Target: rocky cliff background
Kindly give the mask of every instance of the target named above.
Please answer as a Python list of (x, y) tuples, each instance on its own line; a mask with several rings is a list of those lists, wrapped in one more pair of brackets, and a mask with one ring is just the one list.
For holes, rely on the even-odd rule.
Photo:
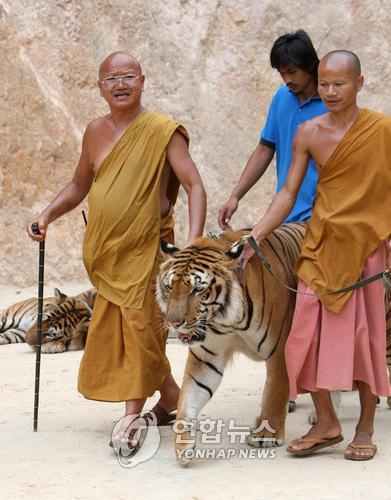
[[(303, 28), (309, 32), (320, 56), (333, 49), (342, 48), (355, 51), (361, 59), (366, 82), (359, 103), (390, 115), (391, 105), (389, 85), (391, 78), (391, 2), (387, 0), (179, 0), (61, 0), (0, 0), (0, 101), (0, 225), (2, 241), (0, 247), (0, 285), (28, 286), (36, 282), (37, 245), (29, 240), (24, 229), (25, 223), (37, 215), (70, 178), (78, 160), (83, 130), (90, 120), (107, 111), (96, 88), (97, 66), (106, 55), (115, 50), (127, 50), (140, 59), (146, 78), (144, 103), (147, 107), (169, 115), (186, 125), (191, 135), (191, 152), (203, 177), (209, 200), (207, 230), (217, 229), (216, 213), (232, 188), (249, 154), (255, 146), (272, 95), (280, 83), (278, 73), (269, 67), (269, 52), (274, 39), (288, 31)], [(46, 279), (57, 282), (85, 280), (85, 275), (80, 256), (84, 226), (80, 207), (51, 226), (47, 242)], [(274, 192), (274, 173), (271, 167), (266, 176), (242, 202), (233, 222), (236, 227), (250, 226), (265, 209)], [(182, 193), (176, 211), (179, 242), (186, 237), (186, 204)]]

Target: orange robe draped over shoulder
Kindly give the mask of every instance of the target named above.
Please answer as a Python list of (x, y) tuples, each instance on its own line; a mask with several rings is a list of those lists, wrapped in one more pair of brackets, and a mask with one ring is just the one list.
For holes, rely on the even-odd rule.
[[(160, 210), (160, 185), (161, 175), (166, 159), (166, 148), (174, 132), (178, 130), (188, 139), (187, 131), (178, 123), (156, 112), (144, 111), (132, 123), (103, 162), (98, 172), (89, 195), (88, 203), (89, 209), (87, 228), (83, 245), (83, 259), (89, 278), (102, 297), (119, 306), (140, 309), (143, 303), (147, 287), (158, 249), (161, 217)], [(171, 202), (175, 203), (179, 183), (175, 178), (169, 187)]]
[[(309, 222), (307, 233), (303, 241), (301, 255), (296, 265), (296, 273), (312, 290), (318, 293), (341, 288), (354, 283), (358, 280), (369, 257), (387, 238), (391, 233), (391, 118), (362, 108), (356, 121), (347, 132), (329, 159), (320, 172), (312, 216)], [(352, 292), (342, 294), (319, 296), (320, 301), (330, 310), (335, 313), (339, 312), (348, 299)]]

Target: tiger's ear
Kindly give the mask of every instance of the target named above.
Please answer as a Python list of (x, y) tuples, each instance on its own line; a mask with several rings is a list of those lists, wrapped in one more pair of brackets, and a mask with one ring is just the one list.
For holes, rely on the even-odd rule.
[(56, 303), (60, 304), (61, 303), (67, 298), (67, 295), (61, 292), (58, 288), (54, 288), (54, 294), (56, 301)]
[(179, 251), (180, 251), (180, 249), (169, 243), (165, 240), (161, 240), (160, 244), (160, 248), (164, 256), (169, 256)]
[(92, 315), (93, 307), (91, 307), (89, 303), (84, 300), (78, 300), (78, 302), (81, 306), (82, 309), (87, 311), (87, 313), (89, 316), (90, 318)]
[(231, 260), (235, 260), (239, 258), (243, 250), (244, 246), (243, 244), (239, 244), (241, 245), (236, 245), (234, 246), (227, 252), (224, 254)]

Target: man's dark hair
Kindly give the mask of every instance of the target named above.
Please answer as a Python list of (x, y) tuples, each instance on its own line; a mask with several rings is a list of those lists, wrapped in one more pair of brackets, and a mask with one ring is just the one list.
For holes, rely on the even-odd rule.
[(295, 32), (285, 34), (279, 37), (275, 42), (271, 50), (270, 57), (271, 66), (278, 70), (282, 67), (290, 65), (297, 67), (310, 74), (316, 82), (317, 80), (317, 71), (319, 63), (319, 59), (312, 42), (308, 34), (304, 30), (300, 29)]

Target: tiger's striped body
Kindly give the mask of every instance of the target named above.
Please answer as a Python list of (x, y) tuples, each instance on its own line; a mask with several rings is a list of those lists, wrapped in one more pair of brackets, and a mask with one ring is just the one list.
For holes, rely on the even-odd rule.
[[(37, 316), (37, 299), (31, 298), (12, 305), (1, 312), (0, 319), (0, 345), (25, 342), (25, 332), (36, 322)], [(48, 305), (55, 302), (55, 297), (44, 299), (44, 309), (45, 311)]]
[[(69, 350), (83, 349), (93, 306), (95, 301), (96, 291), (92, 289), (70, 298), (55, 288), (55, 296), (44, 299), (42, 334), (42, 353), (49, 353), (61, 352)], [(34, 348), (36, 342), (37, 326), (37, 299), (31, 298), (20, 302), (11, 306), (3, 311), (0, 316), (0, 345), (5, 344), (26, 342)]]
[[(241, 352), (256, 360), (266, 361), (267, 373), (261, 412), (256, 421), (257, 428), (265, 419), (276, 432), (272, 433), (266, 429), (252, 433), (248, 442), (255, 446), (280, 446), (283, 442), (289, 389), (284, 358), (284, 347), (290, 328), (294, 310), (295, 296), (275, 281), (256, 258), (251, 259), (239, 281), (237, 267), (239, 252), (229, 251), (232, 244), (242, 236), (241, 232), (225, 232), (220, 239), (198, 238), (194, 245), (181, 251), (167, 245), (163, 249), (168, 259), (162, 264), (157, 284), (157, 298), (169, 330), (190, 346), (177, 414), (177, 418), (194, 427), (198, 414), (213, 395), (222, 380), (224, 369), (234, 352)], [(272, 264), (274, 272), (289, 286), (296, 287), (297, 283), (293, 270), (300, 251), (301, 242), (306, 228), (306, 224), (288, 224), (278, 229), (262, 243), (262, 251)], [(177, 443), (177, 458), (182, 465), (188, 462), (183, 453), (186, 448), (193, 448), (195, 441), (189, 432), (184, 434), (187, 444)]]

